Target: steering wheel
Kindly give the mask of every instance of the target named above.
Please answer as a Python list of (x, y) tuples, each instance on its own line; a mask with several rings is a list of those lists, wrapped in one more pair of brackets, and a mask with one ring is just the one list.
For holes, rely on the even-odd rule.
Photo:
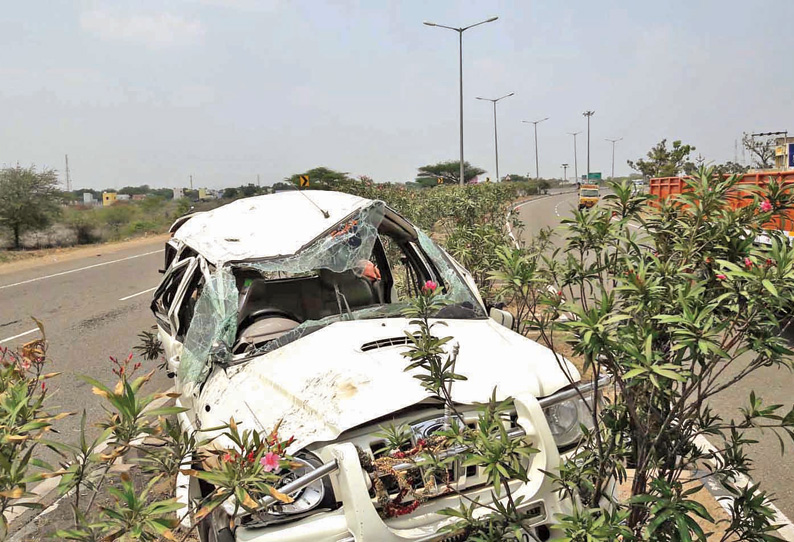
[(299, 324), (301, 324), (303, 320), (293, 313), (280, 309), (272, 307), (266, 307), (255, 311), (246, 316), (238, 325), (238, 330), (244, 330), (255, 322), (263, 319), (274, 318), (282, 318), (294, 321)]

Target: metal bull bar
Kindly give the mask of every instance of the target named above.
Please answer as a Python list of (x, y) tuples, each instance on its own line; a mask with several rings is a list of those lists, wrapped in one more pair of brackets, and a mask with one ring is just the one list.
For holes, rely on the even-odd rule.
[[(544, 409), (569, 399), (591, 394), (596, 388), (600, 389), (610, 384), (612, 380), (611, 375), (604, 375), (596, 382), (588, 382), (566, 388), (552, 395), (538, 400), (540, 406)], [(337, 471), (339, 467), (338, 462), (334, 459), (306, 474), (279, 488), (278, 491), (286, 495), (294, 494), (308, 486), (317, 480)], [(460, 444), (444, 450), (437, 455), (438, 459), (443, 459), (463, 453), (469, 448)], [(396, 471), (403, 471), (419, 467), (428, 460), (419, 457), (416, 461), (400, 463), (391, 467)], [(513, 440), (527, 436), (524, 428), (518, 427), (508, 430), (507, 435), (508, 439)], [(269, 495), (259, 501), (262, 509), (266, 509), (280, 501)]]

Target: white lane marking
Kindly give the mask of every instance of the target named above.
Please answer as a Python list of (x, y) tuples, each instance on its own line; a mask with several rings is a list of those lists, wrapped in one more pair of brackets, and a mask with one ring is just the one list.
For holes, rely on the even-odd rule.
[(559, 217), (561, 216), (558, 209), (560, 204), (564, 202), (560, 202), (556, 205), (555, 206), (554, 211), (556, 216)]
[(150, 292), (154, 291), (157, 287), (156, 286), (146, 290), (127, 296), (119, 299), (119, 301), (125, 301), (134, 297)]
[(35, 278), (11, 284), (0, 286), (0, 290), (12, 287), (26, 284), (73, 273), (99, 267), (129, 260), (162, 252), (165, 249), (159, 249), (161, 250), (154, 251), (110, 261), (91, 265), (84, 267)]
[[(773, 503), (767, 500), (764, 504), (770, 507), (775, 515), (774, 521), (781, 526), (777, 531), (778, 535), (786, 541), (794, 541), (794, 525), (784, 513)], [(720, 499), (719, 496), (730, 496), (724, 489), (725, 495), (715, 495), (715, 491), (707, 484), (711, 481), (719, 487), (719, 483), (714, 479), (711, 480), (707, 479), (703, 485), (726, 511), (729, 515), (732, 514), (731, 505), (733, 499)], [(708, 439), (701, 435), (697, 435), (694, 440), (694, 444), (703, 451), (713, 453), (720, 455), (716, 448)], [(753, 480), (742, 474), (738, 474), (735, 483), (736, 487), (748, 487), (754, 485)], [(709, 460), (714, 464), (718, 463), (717, 458)]]
[(13, 336), (0, 340), (0, 344), (9, 341), (13, 340), (18, 338), (35, 332), (38, 331), (38, 328), (34, 328), (34, 329), (21, 333), (17, 335)]

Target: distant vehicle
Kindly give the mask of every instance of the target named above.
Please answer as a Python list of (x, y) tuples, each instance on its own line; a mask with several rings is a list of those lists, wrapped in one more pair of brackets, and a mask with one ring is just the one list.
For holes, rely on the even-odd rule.
[(580, 210), (586, 208), (591, 208), (598, 202), (600, 197), (599, 186), (594, 184), (581, 184), (579, 190), (579, 202), (578, 207)]
[[(663, 198), (682, 193), (687, 188), (684, 180), (691, 177), (665, 177), (661, 178), (651, 178), (649, 182), (649, 194)], [(766, 183), (771, 179), (790, 185), (794, 184), (794, 170), (789, 171), (747, 173), (742, 176), (741, 183), (759, 185)], [(786, 211), (784, 219), (776, 219), (763, 226), (766, 230), (783, 232), (790, 240), (794, 238), (794, 210)], [(737, 197), (730, 200), (732, 208), (742, 207), (750, 203), (751, 199), (743, 197), (748, 194), (737, 189)], [(756, 238), (756, 242), (770, 244), (771, 240), (768, 236), (762, 235)]]

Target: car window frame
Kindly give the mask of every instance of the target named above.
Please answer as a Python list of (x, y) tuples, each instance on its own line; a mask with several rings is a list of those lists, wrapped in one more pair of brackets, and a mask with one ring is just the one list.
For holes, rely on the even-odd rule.
[[(198, 266), (198, 257), (190, 256), (174, 263), (164, 274), (163, 278), (154, 293), (151, 308), (157, 321), (170, 336), (177, 337), (179, 330), (178, 311), (188, 285), (193, 280), (193, 276)], [(175, 273), (184, 272), (176, 287), (170, 306), (165, 307), (163, 303), (158, 303), (162, 298), (173, 286), (172, 279)], [(161, 307), (167, 311), (163, 314)]]

